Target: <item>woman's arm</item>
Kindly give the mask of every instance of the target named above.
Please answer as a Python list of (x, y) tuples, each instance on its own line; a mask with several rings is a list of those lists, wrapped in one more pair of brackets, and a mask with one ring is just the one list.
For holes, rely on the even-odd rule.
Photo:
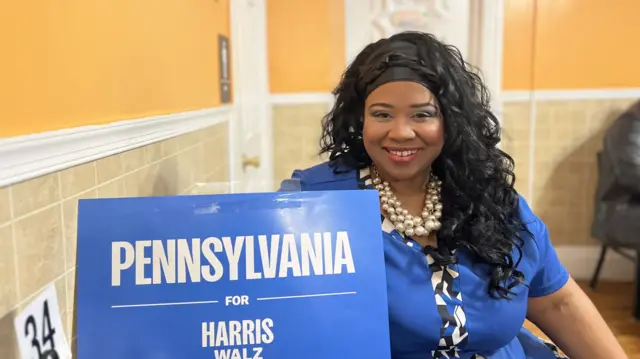
[(627, 359), (628, 357), (596, 308), (591, 301), (573, 279), (569, 280), (563, 287), (555, 292), (546, 296), (530, 298), (528, 302), (527, 318), (536, 325), (571, 359), (607, 359), (612, 358)]

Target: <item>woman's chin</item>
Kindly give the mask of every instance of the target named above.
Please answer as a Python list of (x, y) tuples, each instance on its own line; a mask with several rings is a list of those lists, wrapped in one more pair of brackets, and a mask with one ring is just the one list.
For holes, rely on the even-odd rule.
[(390, 182), (422, 181), (426, 180), (427, 173), (419, 168), (412, 166), (390, 166), (386, 165), (383, 167), (377, 167), (383, 179)]

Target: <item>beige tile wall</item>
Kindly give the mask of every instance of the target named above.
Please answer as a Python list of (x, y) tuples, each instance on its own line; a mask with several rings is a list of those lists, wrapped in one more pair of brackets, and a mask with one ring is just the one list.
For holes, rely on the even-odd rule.
[(227, 124), (222, 124), (170, 139), (55, 173), (0, 189), (0, 359), (18, 359), (18, 350), (13, 327), (13, 318), (21, 308), (32, 300), (48, 283), (55, 282), (66, 334), (69, 339), (75, 339), (73, 324), (74, 308), (77, 200), (81, 198), (157, 196), (193, 193), (199, 182), (227, 182), (229, 177), (228, 170), (228, 157)]
[[(595, 157), (600, 148), (605, 129), (618, 114), (632, 104), (636, 99), (620, 100), (537, 101), (532, 112), (532, 102), (526, 101), (504, 103), (502, 118), (503, 124), (502, 148), (514, 158), (516, 165), (516, 189), (532, 203), (535, 211), (546, 222), (555, 244), (568, 245), (593, 244), (589, 234), (593, 211), (593, 199), (597, 177)], [(302, 105), (279, 105), (273, 107), (275, 183), (289, 177), (294, 169), (310, 167), (322, 161), (317, 154), (320, 135), (320, 120), (327, 110), (327, 105), (320, 104)], [(535, 121), (530, 120), (532, 113), (535, 117)]]
[[(570, 245), (591, 244), (590, 229), (593, 214), (595, 188), (597, 179), (596, 154), (602, 147), (602, 141), (605, 130), (618, 115), (632, 104), (636, 99), (626, 100), (605, 100), (539, 101), (535, 103), (534, 122), (530, 121), (531, 104), (527, 102), (505, 104), (503, 120), (504, 127), (503, 148), (515, 158), (516, 164), (517, 188), (533, 205), (533, 209), (546, 223), (555, 244)], [(533, 143), (530, 142), (532, 127), (534, 132)], [(533, 159), (533, 173), (528, 172)]]
[(502, 124), (502, 137), (500, 145), (502, 150), (511, 155), (515, 162), (516, 188), (525, 198), (529, 198), (528, 184), (529, 180), (530, 144), (531, 125), (530, 116), (532, 107), (530, 102), (517, 102), (515, 103), (505, 103), (503, 107)]
[(325, 161), (318, 156), (319, 144), (321, 133), (321, 120), (328, 110), (328, 104), (304, 104), (302, 105), (274, 105), (272, 114), (274, 146), (274, 184), (279, 185), (282, 180), (290, 177), (294, 169), (304, 169)]

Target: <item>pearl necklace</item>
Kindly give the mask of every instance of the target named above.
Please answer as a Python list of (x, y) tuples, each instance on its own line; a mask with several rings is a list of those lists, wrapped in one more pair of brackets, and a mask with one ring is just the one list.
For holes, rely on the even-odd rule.
[(388, 182), (381, 180), (376, 168), (372, 166), (372, 171), (375, 176), (373, 179), (373, 183), (379, 192), (381, 207), (385, 212), (397, 231), (407, 236), (426, 236), (440, 228), (441, 224), (439, 220), (442, 214), (442, 207), (440, 194), (441, 188), (441, 181), (432, 173), (427, 186), (427, 190), (424, 209), (420, 216), (413, 216), (409, 214), (407, 210), (401, 207), (401, 203), (393, 193)]

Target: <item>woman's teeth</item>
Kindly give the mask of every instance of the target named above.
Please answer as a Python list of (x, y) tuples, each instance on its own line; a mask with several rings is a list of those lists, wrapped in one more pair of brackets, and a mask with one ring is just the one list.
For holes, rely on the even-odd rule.
[(401, 151), (395, 150), (388, 150), (388, 152), (394, 155), (403, 157), (412, 155), (418, 152), (418, 150), (416, 149), (414, 150), (405, 150)]

